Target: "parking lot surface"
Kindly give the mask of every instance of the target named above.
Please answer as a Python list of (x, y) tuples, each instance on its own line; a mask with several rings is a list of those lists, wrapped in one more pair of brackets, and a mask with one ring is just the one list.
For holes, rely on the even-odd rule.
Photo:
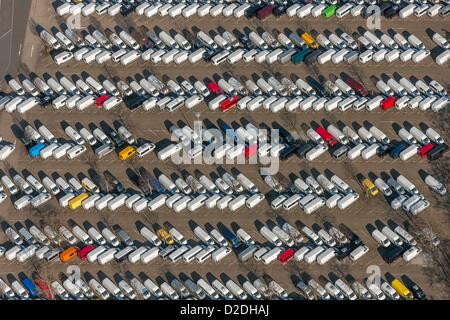
[[(235, 280), (240, 276), (269, 274), (294, 297), (299, 297), (292, 276), (306, 273), (314, 279), (333, 272), (343, 277), (350, 275), (361, 281), (370, 275), (370, 266), (379, 266), (383, 276), (388, 272), (397, 277), (405, 274), (419, 284), (431, 299), (449, 299), (448, 287), (439, 279), (440, 267), (433, 258), (448, 249), (449, 226), (448, 197), (441, 198), (432, 193), (419, 175), (420, 169), (433, 173), (448, 169), (448, 155), (432, 163), (418, 157), (405, 161), (377, 157), (369, 160), (336, 160), (328, 153), (311, 162), (294, 156), (280, 163), (280, 173), (286, 177), (316, 170), (322, 172), (328, 169), (348, 183), (361, 197), (347, 210), (323, 209), (309, 216), (299, 209), (289, 211), (271, 210), (268, 200), (251, 210), (244, 207), (234, 212), (202, 208), (192, 213), (187, 211), (178, 214), (165, 207), (154, 213), (147, 211), (137, 214), (123, 207), (113, 212), (62, 209), (54, 199), (42, 211), (29, 208), (16, 212), (9, 198), (0, 205), (0, 219), (12, 225), (29, 219), (36, 223), (42, 219), (55, 224), (65, 224), (70, 218), (82, 226), (86, 221), (95, 226), (100, 221), (110, 227), (117, 223), (136, 240), (144, 242), (136, 227), (137, 220), (149, 226), (170, 222), (189, 240), (196, 239), (189, 224), (193, 222), (201, 226), (236, 223), (245, 230), (258, 242), (265, 243), (256, 227), (258, 222), (277, 221), (282, 218), (294, 225), (298, 220), (309, 226), (331, 222), (335, 227), (344, 222), (370, 247), (369, 253), (356, 262), (335, 260), (324, 265), (291, 262), (284, 266), (276, 262), (267, 266), (255, 261), (241, 263), (233, 253), (217, 265), (210, 260), (202, 264), (172, 263), (158, 259), (148, 264), (113, 263), (103, 266), (74, 260), (69, 263), (79, 265), (82, 271), (95, 275), (100, 271), (110, 275), (130, 271), (136, 275), (143, 271), (151, 278), (197, 274), (203, 277), (210, 273), (217, 277), (224, 273)], [(84, 155), (73, 160), (31, 159), (19, 140), (15, 128), (25, 121), (31, 124), (38, 120), (59, 138), (67, 138), (61, 125), (65, 121), (74, 126), (81, 124), (85, 127), (105, 121), (108, 125), (120, 119), (134, 135), (156, 143), (171, 137), (166, 123), (185, 123), (192, 127), (195, 120), (208, 121), (216, 125), (219, 120), (229, 123), (280, 124), (296, 138), (306, 138), (301, 124), (308, 124), (340, 121), (346, 124), (369, 122), (375, 125), (390, 137), (399, 140), (395, 130), (395, 124), (429, 125), (435, 127), (446, 141), (450, 140), (449, 132), (442, 125), (439, 113), (417, 110), (365, 111), (305, 111), (272, 113), (261, 108), (254, 112), (231, 110), (224, 114), (209, 109), (204, 103), (191, 110), (180, 109), (172, 113), (156, 110), (131, 112), (123, 106), (110, 113), (92, 106), (83, 111), (63, 109), (37, 108), (23, 115), (2, 112), (0, 116), (0, 136), (9, 141), (17, 141), (17, 149), (0, 167), (4, 171), (13, 168), (20, 172), (25, 169), (37, 176), (38, 172), (79, 175), (93, 169), (100, 173), (108, 169), (128, 188), (136, 189), (127, 174), (127, 169), (144, 167), (152, 173), (156, 169), (169, 176), (185, 170), (192, 173), (197, 169), (208, 176), (220, 167), (228, 171), (236, 167), (253, 181), (264, 195), (271, 192), (259, 174), (259, 166), (230, 164), (216, 165), (195, 164), (175, 165), (169, 161), (159, 161), (154, 153), (145, 158), (122, 162), (113, 154), (98, 161), (90, 147)], [(327, 65), (272, 65), (249, 63), (215, 67), (206, 63), (175, 65), (156, 65), (140, 61), (124, 68), (118, 64), (99, 65), (72, 61), (60, 67), (54, 63), (39, 36), (33, 30), (37, 24), (48, 30), (66, 22), (57, 16), (49, 0), (33, 0), (27, 26), (15, 22), (20, 15), (7, 13), (28, 8), (14, 8), (20, 1), (2, 0), (0, 9), (0, 74), (16, 76), (21, 73), (33, 72), (40, 76), (47, 73), (53, 76), (58, 72), (67, 76), (78, 75), (85, 71), (92, 76), (118, 77), (124, 79), (148, 71), (160, 78), (166, 76), (172, 79), (195, 77), (199, 79), (220, 77), (227, 73), (238, 79), (265, 73), (316, 77), (344, 72), (361, 80), (369, 91), (377, 91), (372, 76), (392, 75), (395, 71), (405, 77), (414, 76), (421, 79), (427, 75), (448, 87), (448, 66), (438, 66), (431, 58), (419, 64), (396, 62), (392, 64), (380, 63)], [(229, 18), (214, 19), (197, 17), (176, 19), (157, 17), (150, 19), (132, 14), (126, 17), (93, 16), (80, 18), (80, 29), (93, 26), (99, 29), (145, 25), (149, 29), (157, 27), (163, 30), (191, 30), (194, 26), (202, 30), (261, 28), (270, 31), (274, 29), (333, 31), (340, 28), (350, 34), (366, 24), (363, 18), (332, 19), (327, 21), (310, 18), (303, 19), (283, 17), (261, 21)], [(379, 220), (385, 223), (391, 219), (401, 224), (408, 222), (412, 234), (428, 226), (441, 240), (440, 247), (433, 247), (427, 241), (422, 242), (423, 255), (407, 264), (401, 259), (391, 264), (385, 263), (377, 249), (378, 246), (365, 227)], [(395, 170), (412, 181), (431, 204), (427, 210), (412, 218), (400, 210), (394, 212), (382, 195), (374, 198), (367, 196), (356, 175), (391, 173)], [(412, 17), (406, 20), (382, 20), (381, 30), (407, 31), (416, 35), (430, 48), (436, 46), (424, 30), (428, 27), (437, 32), (448, 32), (449, 18), (423, 19)], [(21, 264), (0, 259), (0, 276), (37, 271), (57, 280), (61, 272), (66, 273), (68, 265), (60, 263), (45, 264), (32, 262)], [(7, 241), (5, 235), (0, 232), (0, 243)], [(6, 82), (1, 82), (0, 88), (6, 88)], [(16, 55), (20, 46), (20, 56)]]

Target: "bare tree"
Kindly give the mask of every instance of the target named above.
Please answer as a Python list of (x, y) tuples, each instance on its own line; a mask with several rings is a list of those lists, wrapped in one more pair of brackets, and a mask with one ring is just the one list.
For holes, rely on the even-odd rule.
[(280, 113), (280, 117), (285, 125), (296, 132), (298, 136), (302, 136), (303, 131), (301, 127), (301, 125), (298, 121), (297, 115), (298, 114), (285, 111)]
[(157, 213), (153, 211), (145, 211), (143, 215), (143, 219), (149, 224), (155, 224), (159, 223), (159, 218)]
[(347, 273), (348, 275), (348, 264), (342, 262), (338, 262), (340, 261), (335, 259), (331, 261), (329, 265), (330, 265), (330, 270), (335, 273), (339, 276), (343, 278)]

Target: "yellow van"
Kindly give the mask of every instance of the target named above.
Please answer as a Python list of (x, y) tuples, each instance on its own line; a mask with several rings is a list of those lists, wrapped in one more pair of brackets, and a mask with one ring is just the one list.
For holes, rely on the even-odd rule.
[(73, 198), (69, 201), (68, 205), (71, 210), (75, 210), (81, 206), (83, 201), (89, 197), (89, 194), (87, 193), (83, 193)]
[(119, 159), (123, 161), (124, 160), (126, 160), (135, 155), (137, 152), (136, 148), (132, 146), (128, 146), (119, 152)]
[(396, 278), (391, 282), (392, 289), (393, 288), (403, 299), (408, 300), (412, 300), (414, 299), (414, 295), (413, 294), (401, 281)]
[(317, 49), (319, 46), (315, 39), (309, 34), (310, 33), (305, 32), (301, 35), (301, 37), (305, 42), (311, 49)]
[(376, 187), (372, 182), (370, 179), (366, 178), (362, 181), (362, 183), (366, 190), (370, 195), (374, 196), (378, 195), (379, 191)]
[(174, 240), (173, 239), (167, 231), (163, 229), (159, 229), (157, 232), (157, 235), (160, 240), (164, 243), (168, 245), (170, 245), (174, 244)]

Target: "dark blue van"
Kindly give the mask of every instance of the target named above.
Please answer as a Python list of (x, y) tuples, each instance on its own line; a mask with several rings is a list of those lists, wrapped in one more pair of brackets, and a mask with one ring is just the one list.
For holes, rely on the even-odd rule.
[(238, 239), (236, 235), (227, 228), (223, 226), (220, 231), (225, 238), (230, 242), (231, 242), (233, 248), (238, 248), (241, 244), (240, 240)]
[(405, 142), (401, 142), (401, 143), (395, 146), (390, 152), (390, 156), (394, 159), (398, 158), (401, 152), (406, 149), (409, 145)]

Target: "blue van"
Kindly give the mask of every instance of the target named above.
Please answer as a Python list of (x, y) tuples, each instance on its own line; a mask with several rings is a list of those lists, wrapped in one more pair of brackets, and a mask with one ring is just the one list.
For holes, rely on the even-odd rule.
[(395, 146), (390, 152), (390, 156), (394, 159), (398, 158), (401, 152), (406, 149), (409, 145), (405, 142), (401, 142), (401, 143)]
[(39, 290), (37, 288), (33, 282), (28, 277), (24, 276), (23, 277), (21, 280), (22, 283), (26, 289), (27, 290), (28, 290), (33, 298), (39, 298), (40, 296)]
[(32, 158), (36, 158), (40, 156), (40, 151), (46, 147), (46, 145), (42, 143), (40, 143), (35, 145), (28, 150), (29, 154)]
[(238, 239), (236, 235), (227, 228), (223, 226), (220, 231), (221, 231), (222, 235), (230, 242), (231, 242), (233, 248), (237, 248), (241, 245), (241, 241)]

